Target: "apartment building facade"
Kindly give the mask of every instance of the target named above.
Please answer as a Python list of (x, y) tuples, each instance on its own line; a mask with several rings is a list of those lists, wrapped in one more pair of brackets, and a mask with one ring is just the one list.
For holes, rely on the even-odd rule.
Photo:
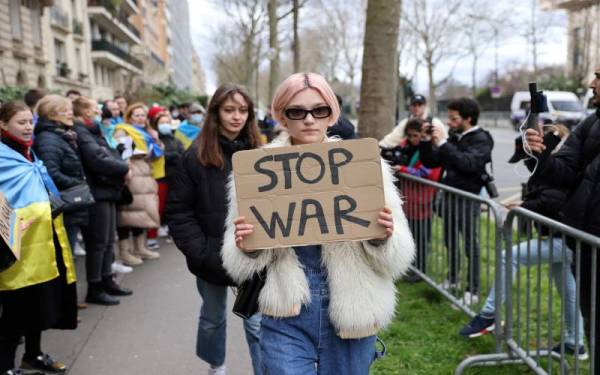
[(582, 83), (588, 83), (593, 76), (594, 69), (600, 65), (600, 0), (541, 0), (539, 6), (550, 9), (562, 9), (566, 11), (568, 16), (568, 34), (567, 57), (566, 73), (582, 81)]
[(49, 84), (48, 68), (49, 64), (48, 55), (48, 46), (43, 43), (42, 20), (48, 8), (52, 5), (53, 1), (23, 0), (0, 0), (0, 84), (7, 86), (40, 87), (47, 88)]

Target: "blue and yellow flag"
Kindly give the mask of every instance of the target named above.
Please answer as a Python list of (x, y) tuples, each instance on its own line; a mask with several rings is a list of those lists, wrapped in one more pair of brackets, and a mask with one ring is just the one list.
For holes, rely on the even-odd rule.
[(115, 132), (121, 130), (127, 133), (132, 139), (135, 145), (136, 151), (141, 152), (146, 154), (151, 153), (151, 161), (153, 176), (154, 179), (159, 179), (165, 177), (165, 159), (163, 151), (147, 132), (135, 126), (123, 123), (116, 126)]
[(186, 120), (180, 124), (175, 133), (175, 138), (181, 141), (183, 145), (186, 151), (201, 132), (201, 128), (197, 126), (189, 124)]
[(18, 228), (14, 228), (21, 222), (31, 223), (28, 229), (21, 235), (20, 259), (8, 269), (0, 273), (0, 290), (13, 290), (49, 281), (59, 276), (53, 236), (53, 228), (57, 235), (61, 248), (67, 274), (67, 282), (71, 283), (76, 281), (75, 273), (71, 251), (63, 221), (62, 214), (53, 220), (51, 214), (51, 209), (47, 191), (45, 186), (44, 179), (49, 179), (46, 169), (41, 161), (36, 160), (32, 163), (23, 156), (4, 144), (0, 143), (0, 189), (10, 205), (14, 210), (15, 218), (11, 222), (11, 231), (15, 236), (18, 232)]

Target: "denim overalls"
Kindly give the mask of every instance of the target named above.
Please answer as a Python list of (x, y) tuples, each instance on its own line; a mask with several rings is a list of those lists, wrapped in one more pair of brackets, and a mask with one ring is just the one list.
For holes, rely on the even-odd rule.
[(263, 314), (261, 333), (261, 343), (264, 374), (275, 375), (303, 375), (318, 374), (367, 375), (371, 364), (377, 355), (375, 351), (376, 335), (360, 339), (340, 339), (329, 319), (329, 293), (326, 270), (321, 261), (321, 245), (294, 247), (299, 260), (302, 265), (309, 284), (311, 299), (308, 306), (302, 306), (300, 315), (288, 318), (275, 318)]

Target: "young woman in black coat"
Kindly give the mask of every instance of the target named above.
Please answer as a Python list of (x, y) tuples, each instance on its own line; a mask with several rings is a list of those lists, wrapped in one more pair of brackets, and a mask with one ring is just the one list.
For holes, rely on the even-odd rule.
[[(235, 284), (223, 267), (220, 253), (227, 213), (226, 185), (231, 169), (232, 155), (237, 151), (257, 148), (260, 144), (260, 134), (255, 120), (253, 103), (243, 88), (232, 84), (226, 84), (219, 87), (212, 97), (201, 134), (183, 156), (170, 179), (170, 186), (166, 215), (170, 233), (176, 245), (185, 255), (189, 270), (197, 277), (197, 286), (203, 302), (201, 307), (197, 338), (196, 354), (210, 364), (213, 372), (224, 366), (225, 360), (227, 287)], [(260, 314), (243, 321), (255, 374), (261, 374), (260, 345)]]
[(104, 305), (115, 305), (120, 303), (114, 296), (130, 296), (133, 292), (116, 284), (112, 275), (111, 265), (114, 259), (114, 253), (116, 222), (116, 204), (119, 200), (127, 177), (130, 173), (128, 163), (120, 158), (117, 151), (110, 147), (102, 133), (96, 118), (98, 113), (97, 104), (94, 100), (84, 97), (80, 97), (73, 102), (76, 121), (74, 128), (77, 133), (77, 141), (83, 165), (95, 202), (89, 210), (90, 216), (93, 220), (93, 224), (84, 228), (83, 234), (87, 252), (86, 261), (86, 268), (88, 287), (86, 302)]

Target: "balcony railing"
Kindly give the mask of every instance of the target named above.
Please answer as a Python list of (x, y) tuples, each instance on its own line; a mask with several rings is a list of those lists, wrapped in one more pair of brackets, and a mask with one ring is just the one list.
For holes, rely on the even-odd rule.
[(122, 12), (121, 9), (110, 0), (88, 0), (88, 6), (96, 6), (103, 7), (124, 26), (131, 32), (139, 38), (141, 37), (140, 32), (127, 20), (127, 15)]
[(128, 53), (116, 45), (112, 43), (105, 40), (92, 40), (92, 51), (104, 51), (109, 52), (127, 62), (139, 69), (143, 69), (143, 63), (139, 60)]
[(50, 9), (50, 13), (51, 23), (60, 27), (61, 27), (66, 30), (69, 30), (69, 19), (68, 15), (59, 8), (55, 6), (54, 6)]

